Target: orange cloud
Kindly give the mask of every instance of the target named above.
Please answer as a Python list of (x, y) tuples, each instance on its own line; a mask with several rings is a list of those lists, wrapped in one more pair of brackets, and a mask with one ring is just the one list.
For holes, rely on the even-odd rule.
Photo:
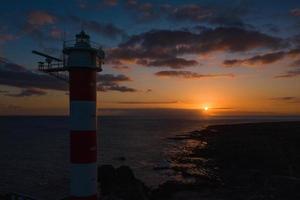
[(49, 12), (41, 11), (34, 11), (30, 13), (29, 12), (27, 22), (32, 25), (43, 26), (41, 25), (51, 24), (55, 23), (56, 19), (56, 17), (55, 16), (48, 13)]

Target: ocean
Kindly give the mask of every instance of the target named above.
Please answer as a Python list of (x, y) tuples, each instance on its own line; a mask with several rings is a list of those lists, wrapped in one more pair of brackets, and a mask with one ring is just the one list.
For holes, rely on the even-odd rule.
[[(22, 116), (14, 117), (0, 117), (0, 193), (13, 192), (26, 194), (41, 199), (49, 200), (57, 199), (68, 196), (69, 176), (69, 148), (68, 117), (42, 117)], [(158, 117), (152, 116), (131, 116), (121, 115), (119, 116), (100, 116), (98, 119), (98, 146), (99, 165), (107, 164), (111, 164), (115, 166), (126, 165), (130, 166), (134, 171), (136, 177), (142, 180), (149, 186), (154, 187), (165, 181), (176, 178), (176, 175), (170, 170), (154, 170), (153, 168), (161, 164), (180, 149), (180, 146), (185, 145), (183, 141), (167, 139), (177, 135), (181, 135), (196, 130), (201, 130), (209, 125), (222, 124), (228, 124), (248, 122), (280, 121), (287, 120), (299, 120), (299, 117), (196, 117), (192, 114), (189, 118), (188, 115), (167, 117), (167, 115)]]

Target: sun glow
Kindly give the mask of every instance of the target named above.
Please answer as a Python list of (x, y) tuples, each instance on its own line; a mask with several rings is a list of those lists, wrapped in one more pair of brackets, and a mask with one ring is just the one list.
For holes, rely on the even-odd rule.
[(210, 107), (207, 105), (202, 105), (201, 109), (206, 112), (209, 111)]

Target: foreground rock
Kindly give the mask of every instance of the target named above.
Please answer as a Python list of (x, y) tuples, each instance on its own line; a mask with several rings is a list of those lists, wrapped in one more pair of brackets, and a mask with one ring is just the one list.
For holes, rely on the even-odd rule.
[(115, 168), (111, 165), (103, 165), (98, 168), (98, 179), (100, 187), (99, 190), (101, 195), (100, 198), (102, 200), (183, 200), (214, 199), (219, 199), (214, 195), (215, 191), (220, 189), (217, 185), (211, 184), (213, 183), (207, 181), (199, 182), (191, 184), (186, 184), (179, 182), (173, 181), (169, 181), (164, 183), (157, 188), (152, 190), (147, 187), (144, 183), (136, 178), (135, 177), (131, 169), (127, 166), (122, 166), (118, 168)]
[(144, 183), (137, 179), (135, 177), (131, 169), (127, 166), (122, 166), (116, 169), (111, 165), (104, 165), (99, 167), (98, 172), (98, 180), (100, 184), (100, 190), (101, 196), (103, 200), (115, 200), (119, 199), (126, 200), (146, 200), (150, 198), (150, 190), (146, 187)]

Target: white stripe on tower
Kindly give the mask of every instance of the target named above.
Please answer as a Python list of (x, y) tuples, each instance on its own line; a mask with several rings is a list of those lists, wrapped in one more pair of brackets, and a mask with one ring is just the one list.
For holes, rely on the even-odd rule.
[(87, 197), (92, 196), (92, 195), (97, 193), (96, 189), (98, 189), (93, 186), (97, 184), (96, 175), (96, 171), (97, 167), (95, 163), (90, 164), (72, 164), (71, 167), (71, 175), (72, 179), (71, 186), (71, 193), (73, 196), (80, 197)]
[(70, 104), (70, 125), (71, 130), (96, 130), (96, 102), (94, 101), (71, 101)]
[(81, 68), (70, 68), (70, 136), (70, 149), (71, 171), (71, 182), (70, 186), (71, 200), (97, 200), (97, 136), (96, 131), (97, 127), (96, 102), (96, 70), (89, 68)]

